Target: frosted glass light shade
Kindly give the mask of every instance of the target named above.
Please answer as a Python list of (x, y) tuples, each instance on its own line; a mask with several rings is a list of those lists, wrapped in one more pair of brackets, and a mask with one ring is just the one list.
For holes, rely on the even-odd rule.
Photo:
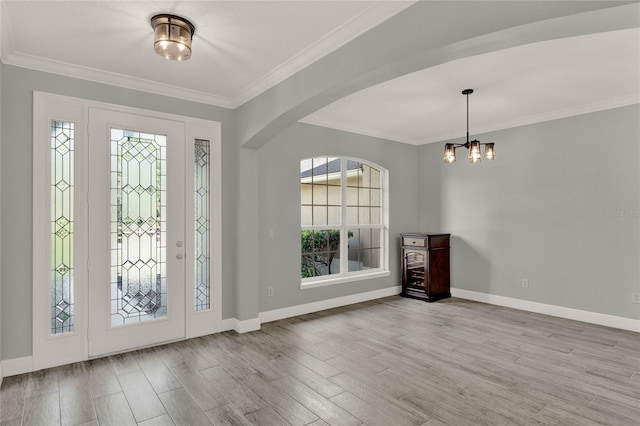
[(455, 148), (453, 144), (446, 144), (445, 147), (444, 158), (444, 162), (448, 164), (454, 163), (456, 160), (455, 152)]
[(161, 56), (167, 59), (181, 61), (188, 60), (191, 56), (192, 39), (196, 29), (192, 23), (185, 19), (174, 15), (160, 14), (151, 18), (151, 25), (154, 30), (154, 51)]
[(486, 160), (492, 160), (496, 158), (495, 152), (494, 143), (487, 143), (485, 147), (485, 151), (484, 158)]
[(469, 154), (469, 158), (470, 162), (475, 163), (480, 162), (482, 157), (481, 152), (480, 146), (480, 142), (476, 140), (470, 142)]

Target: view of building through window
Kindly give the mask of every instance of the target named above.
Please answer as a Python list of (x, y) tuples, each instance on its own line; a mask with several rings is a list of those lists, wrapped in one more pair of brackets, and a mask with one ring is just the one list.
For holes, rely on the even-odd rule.
[(373, 165), (358, 160), (335, 157), (321, 157), (302, 160), (300, 177), (301, 193), (301, 279), (306, 279), (329, 275), (348, 275), (382, 268), (384, 222), (383, 217), (383, 170)]

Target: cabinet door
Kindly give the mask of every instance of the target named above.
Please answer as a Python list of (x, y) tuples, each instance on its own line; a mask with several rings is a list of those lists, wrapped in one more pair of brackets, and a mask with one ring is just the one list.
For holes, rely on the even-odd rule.
[(405, 269), (404, 271), (406, 288), (425, 292), (425, 281), (427, 261), (426, 252), (421, 250), (404, 250), (404, 257)]
[(449, 259), (449, 249), (447, 248), (429, 250), (429, 282), (427, 288), (428, 295), (435, 295), (448, 294), (450, 290), (449, 287), (450, 282)]

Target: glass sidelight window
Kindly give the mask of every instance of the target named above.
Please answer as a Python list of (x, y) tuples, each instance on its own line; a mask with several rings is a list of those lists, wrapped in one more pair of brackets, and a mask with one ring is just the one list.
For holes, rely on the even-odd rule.
[(194, 144), (194, 180), (194, 184), (195, 240), (195, 270), (194, 291), (195, 297), (194, 304), (196, 311), (206, 310), (210, 308), (210, 211), (210, 144), (208, 140), (195, 139)]
[(74, 289), (74, 203), (74, 158), (75, 126), (73, 122), (51, 121), (51, 216), (51, 334), (57, 334), (73, 332), (75, 320)]

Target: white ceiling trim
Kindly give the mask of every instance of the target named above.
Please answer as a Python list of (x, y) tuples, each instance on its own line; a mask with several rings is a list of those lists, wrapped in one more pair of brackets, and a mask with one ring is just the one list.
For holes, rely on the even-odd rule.
[(6, 64), (111, 85), (217, 106), (234, 109), (272, 87), (364, 33), (412, 5), (417, 0), (399, 1), (379, 1), (291, 58), (260, 79), (252, 83), (233, 96), (227, 97), (183, 88), (154, 81), (77, 65), (16, 52), (11, 37), (11, 30), (3, 0), (0, 0), (0, 60)]
[[(581, 105), (518, 118), (513, 120), (504, 121), (485, 126), (478, 126), (474, 128), (472, 134), (477, 135), (490, 132), (564, 118), (636, 104), (640, 104), (640, 95), (630, 95)], [(444, 134), (435, 137), (419, 140), (398, 138), (397, 134), (390, 132), (386, 132), (362, 126), (354, 126), (348, 123), (334, 120), (325, 120), (309, 116), (299, 121), (303, 123), (320, 126), (353, 133), (415, 145), (422, 145), (450, 140), (465, 137), (464, 121), (461, 121), (460, 132)]]
[(197, 102), (205, 104), (229, 108), (235, 108), (228, 98), (158, 82), (122, 74), (114, 73), (89, 67), (85, 67), (14, 52), (7, 53), (3, 52), (2, 59), (3, 63), (20, 67), (56, 74), (135, 90)]
[(319, 59), (334, 51), (410, 6), (418, 0), (410, 0), (408, 1), (381, 1), (374, 4), (323, 37), (276, 68), (264, 77), (248, 86), (239, 93), (233, 97), (232, 103), (237, 107), (253, 98), (298, 72)]

